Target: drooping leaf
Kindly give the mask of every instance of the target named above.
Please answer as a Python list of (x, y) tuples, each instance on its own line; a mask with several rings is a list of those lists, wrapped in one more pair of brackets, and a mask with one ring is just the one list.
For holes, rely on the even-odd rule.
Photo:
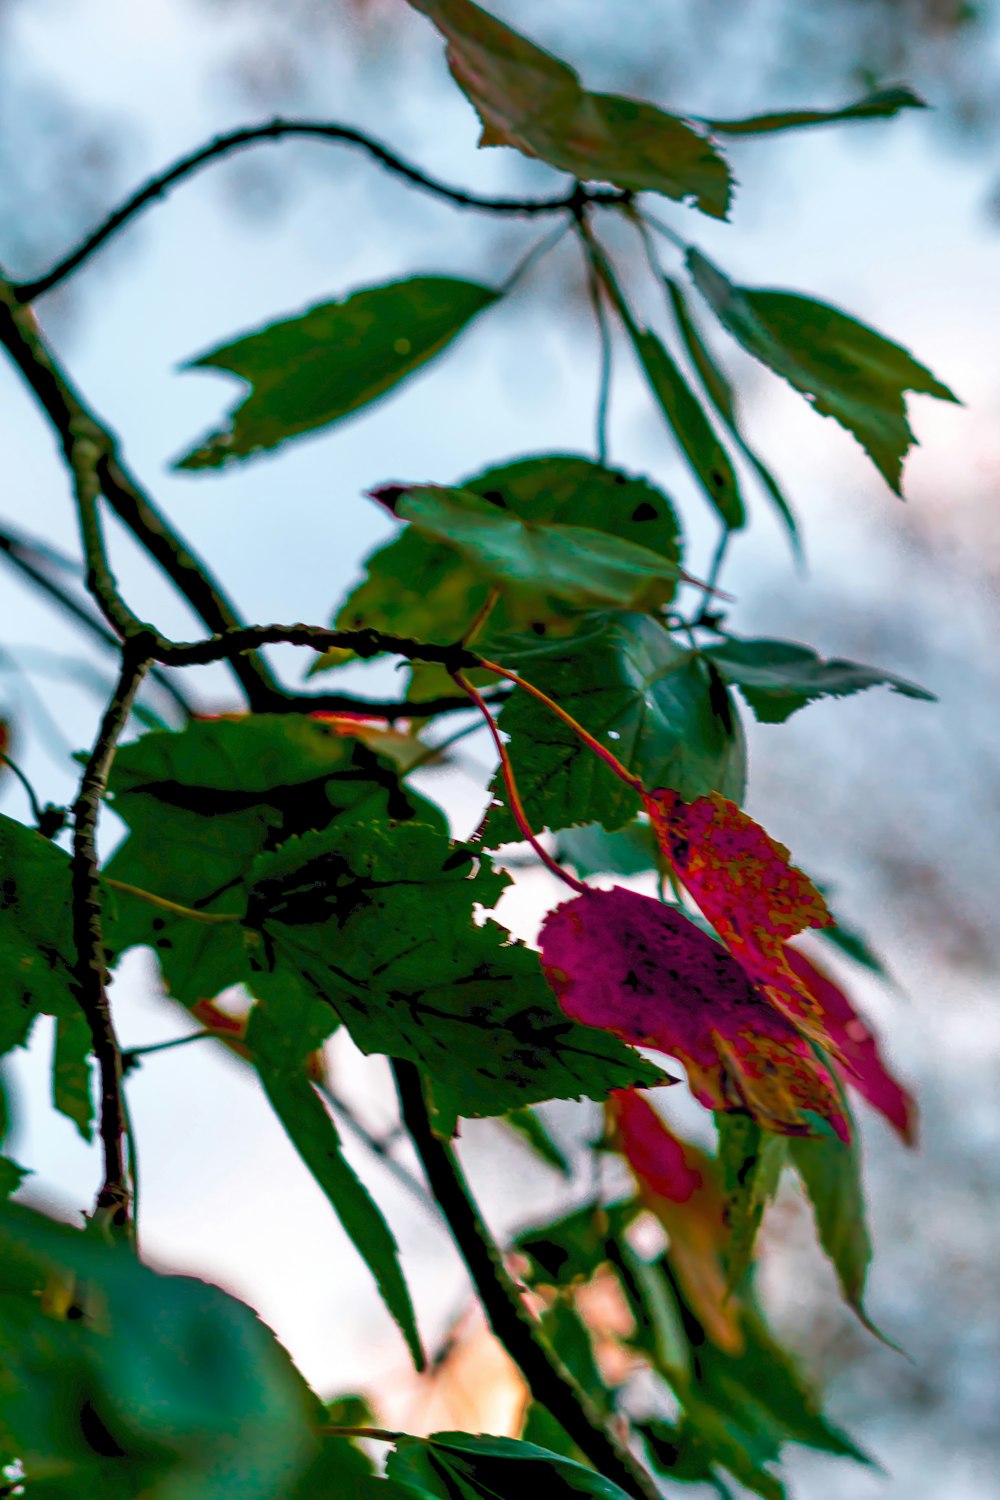
[[(615, 1143), (635, 1176), (644, 1205), (657, 1217), (669, 1236), (671, 1262), (687, 1300), (698, 1319), (721, 1348), (738, 1349), (742, 1343), (736, 1302), (729, 1297), (724, 1262), (733, 1225), (727, 1225), (726, 1202), (716, 1163), (705, 1152), (676, 1136), (648, 1101), (634, 1089), (613, 1094), (606, 1105)], [(743, 1118), (722, 1116), (727, 1122)]]
[[(461, 482), (461, 488), (535, 526), (557, 523), (583, 527), (634, 543), (678, 565), (681, 553), (678, 520), (664, 493), (644, 479), (572, 454), (543, 454), (489, 469)], [(399, 536), (367, 558), (367, 576), (350, 594), (334, 618), (339, 628), (371, 627), (441, 644), (462, 638), (486, 600), (490, 584), (473, 563), (450, 546), (410, 526)], [(529, 606), (534, 628), (558, 626), (566, 609), (561, 604), (555, 613), (542, 594)], [(502, 598), (490, 618), (490, 630), (502, 633), (512, 623)], [(518, 591), (521, 608), (525, 608), (523, 591)]]
[(678, 578), (688, 578), (675, 563), (645, 547), (587, 527), (525, 520), (465, 490), (430, 485), (384, 486), (372, 495), (424, 534), (455, 549), (486, 581), (502, 590), (513, 621), (528, 625), (540, 609), (558, 614), (602, 608), (653, 610), (671, 599)]
[(492, 1500), (517, 1494), (545, 1494), (555, 1500), (569, 1500), (578, 1495), (592, 1496), (596, 1500), (626, 1500), (621, 1488), (583, 1464), (530, 1443), (507, 1438), (445, 1431), (424, 1440), (407, 1436), (399, 1438), (386, 1466), (389, 1478), (411, 1483), (442, 1500)]
[(861, 1174), (861, 1157), (858, 1133), (855, 1129), (850, 1142), (819, 1138), (807, 1141), (789, 1143), (789, 1158), (799, 1175), (814, 1213), (820, 1244), (833, 1265), (845, 1299), (870, 1327), (863, 1306), (864, 1291), (872, 1255), (872, 1247), (867, 1220), (867, 1208)]
[(618, 887), (607, 891), (589, 889), (548, 914), (541, 931), (542, 962), (547, 977), (567, 1015), (594, 1027), (603, 1027), (634, 1044), (655, 1047), (684, 1063), (692, 1092), (706, 1107), (721, 1111), (748, 1110), (764, 1125), (783, 1134), (813, 1134), (817, 1129), (814, 1114), (843, 1136), (847, 1129), (834, 1079), (792, 1023), (757, 990), (740, 964), (677, 909)]
[(230, 413), (225, 425), (212, 432), (174, 464), (178, 470), (204, 470), (267, 451), (288, 440), (333, 424), (389, 392), (450, 343), (477, 313), (494, 303), (500, 294), (490, 287), (448, 277), (423, 276), (357, 290), (342, 301), (319, 304), (300, 315), (270, 325), (214, 349), (190, 362), (187, 368), (224, 370), (249, 383), (251, 391)]
[(610, 263), (594, 241), (590, 241), (591, 260), (624, 325), (656, 401), (684, 456), (692, 473), (727, 530), (739, 529), (745, 524), (746, 516), (738, 481), (729, 456), (697, 396), (656, 334), (638, 325), (618, 284)]
[(725, 1197), (723, 1212), (729, 1234), (726, 1255), (729, 1289), (739, 1286), (753, 1259), (756, 1240), (768, 1203), (775, 1197), (786, 1157), (787, 1138), (762, 1128), (756, 1120), (746, 1116), (719, 1114), (717, 1120), (719, 1139), (718, 1153)]
[(269, 1500), (289, 1488), (314, 1451), (310, 1430), (319, 1406), (277, 1342), (247, 1306), (201, 1280), (155, 1274), (126, 1248), (48, 1220), (19, 1206), (0, 1209), (0, 1354), (2, 1401), (0, 1436), (4, 1450), (23, 1462), (28, 1490), (58, 1500), (90, 1496), (121, 1500), (142, 1493), (164, 1500)]
[(659, 868), (660, 853), (648, 821), (636, 820), (610, 833), (597, 823), (561, 830), (554, 844), (554, 855), (558, 863), (571, 865), (581, 878), (603, 873), (631, 876)]
[(75, 958), (70, 901), (71, 887), (68, 855), (38, 832), (0, 814), (0, 1056), (26, 1040), (37, 1013), (76, 1018), (79, 1013), (73, 987), (73, 967)]
[(556, 1142), (536, 1111), (527, 1107), (509, 1111), (504, 1117), (505, 1122), (539, 1158), (567, 1179), (572, 1177), (573, 1169), (565, 1153)]
[[(647, 784), (686, 788), (690, 797), (715, 789), (739, 801), (745, 792), (746, 746), (735, 707), (723, 688), (721, 698), (695, 652), (677, 645), (659, 621), (642, 615), (597, 615), (567, 641), (498, 643), (493, 647), (500, 661), (552, 698)], [(511, 739), (509, 749), (525, 811), (534, 827), (554, 829), (594, 821), (613, 831), (631, 820), (639, 806), (637, 797), (575, 733), (534, 697), (518, 688), (503, 707), (498, 722)], [(507, 807), (491, 811), (487, 838), (500, 842), (522, 837)], [(498, 775), (493, 791), (502, 800), (505, 795)]]
[(644, 796), (644, 803), (660, 846), (678, 878), (749, 977), (775, 1007), (806, 1034), (829, 1046), (820, 1006), (789, 963), (786, 940), (809, 927), (824, 927), (832, 921), (820, 892), (804, 873), (789, 863), (789, 851), (731, 802), (714, 792), (689, 804), (666, 788)]
[(751, 135), (845, 122), (890, 117), (910, 108), (927, 109), (926, 102), (908, 86), (897, 86), (876, 91), (842, 107), (830, 109), (803, 109), (766, 113), (735, 120), (712, 119), (704, 122), (713, 132), (729, 135)]
[(444, 823), (432, 804), (400, 784), (398, 770), (355, 736), (343, 734), (326, 720), (306, 715), (259, 715), (193, 721), (180, 733), (152, 733), (119, 750), (110, 781), (114, 809), (130, 828), (130, 835), (106, 867), (106, 876), (217, 920), (203, 922), (159, 908), (126, 891), (115, 891), (115, 912), (107, 922), (106, 940), (116, 955), (139, 943), (154, 948), (166, 985), (176, 998), (189, 1006), (249, 977), (246, 933), (239, 921), (246, 913), (249, 877), (255, 857), (293, 835), (327, 826), (346, 811), (404, 819), (417, 813), (427, 822)]
[(57, 1019), (52, 1075), (53, 1101), (56, 1109), (74, 1122), (81, 1137), (89, 1143), (93, 1137), (94, 1110), (89, 1059), (93, 1044), (90, 1029), (83, 1015), (80, 1011), (77, 1015), (64, 1015)]
[(584, 180), (606, 181), (626, 189), (657, 191), (677, 200), (692, 201), (706, 213), (725, 218), (728, 206), (731, 180), (725, 162), (712, 144), (686, 121), (642, 100), (584, 90), (576, 72), (468, 0), (408, 0), (413, 7), (428, 17), (446, 39), (448, 62), (456, 82), (472, 103), (484, 125), (480, 145), (508, 145)]
[(845, 1080), (887, 1119), (906, 1144), (915, 1145), (917, 1128), (917, 1108), (913, 1097), (889, 1070), (882, 1056), (877, 1040), (849, 998), (821, 967), (799, 950), (789, 949), (787, 955), (791, 967), (820, 1005), (823, 1027), (843, 1062)]
[(788, 292), (742, 288), (733, 283), (698, 250), (688, 250), (687, 264), (697, 287), (728, 332), (752, 354), (806, 396), (817, 412), (832, 416), (854, 435), (894, 491), (901, 494), (902, 463), (914, 439), (908, 424), (904, 397), (907, 390), (955, 402), (954, 394), (902, 348), (865, 325), (823, 303)]
[(287, 995), (283, 1007), (274, 1011), (265, 1003), (253, 1007), (246, 1038), (267, 1097), (301, 1158), (325, 1194), (350, 1239), (369, 1267), (388, 1309), (403, 1334), (418, 1371), (426, 1365), (410, 1297), (401, 1268), (397, 1246), (383, 1216), (343, 1154), (335, 1123), (305, 1073), (304, 1062), (313, 1042), (306, 1027), (295, 1027), (295, 1016), (289, 1016)]
[(246, 922), (260, 937), (253, 951), (252, 989), (273, 974), (302, 988), (324, 1016), (338, 1015), (362, 1051), (410, 1058), (425, 1070), (440, 1133), (452, 1134), (458, 1116), (490, 1116), (550, 1098), (603, 1097), (614, 1087), (660, 1082), (663, 1074), (618, 1042), (567, 1022), (539, 972), (537, 957), (490, 920), (480, 927), (473, 921), (473, 903), (492, 909), (507, 881), (491, 872), (478, 847), (455, 846), (433, 828), (421, 825), (364, 824), (344, 821), (324, 832), (293, 841), (258, 861)]
[(801, 544), (796, 517), (773, 475), (744, 437), (739, 421), (735, 393), (730, 382), (704, 340), (691, 313), (685, 292), (678, 281), (666, 275), (664, 280), (682, 340), (707, 396), (719, 417), (772, 500), (789, 532), (796, 555), (801, 555)]
[(935, 702), (934, 694), (892, 673), (840, 659), (823, 660), (811, 647), (781, 640), (728, 638), (723, 644), (709, 648), (705, 654), (712, 659), (725, 679), (740, 690), (758, 720), (768, 723), (783, 723), (794, 711), (821, 697), (844, 697), (874, 686), (885, 685), (906, 697)]
[[(852, 926), (846, 926), (838, 916), (833, 925), (822, 929), (817, 935), (859, 965), (889, 984), (895, 983), (882, 960), (862, 933)], [(827, 895), (827, 888), (817, 882), (820, 889)]]

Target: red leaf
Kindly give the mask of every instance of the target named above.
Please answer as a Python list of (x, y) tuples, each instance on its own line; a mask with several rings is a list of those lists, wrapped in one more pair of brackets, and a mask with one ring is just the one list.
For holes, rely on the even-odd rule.
[(915, 1145), (917, 1129), (917, 1108), (913, 1097), (889, 1071), (881, 1055), (877, 1040), (857, 1012), (852, 1002), (824, 971), (802, 952), (789, 948), (786, 954), (790, 965), (820, 1006), (825, 1030), (846, 1065), (844, 1072), (845, 1080), (890, 1122), (907, 1145)]
[(626, 1159), (635, 1177), (645, 1206), (659, 1219), (670, 1239), (670, 1260), (689, 1304), (715, 1344), (736, 1355), (743, 1349), (738, 1300), (730, 1296), (722, 1253), (728, 1234), (724, 1216), (725, 1200), (714, 1161), (698, 1148), (677, 1138), (647, 1100), (634, 1089), (615, 1091), (608, 1099), (607, 1110), (616, 1145)]
[(574, 1019), (609, 1030), (631, 1043), (655, 1047), (684, 1062), (693, 1094), (707, 1107), (724, 1111), (749, 1110), (765, 1127), (788, 1134), (816, 1134), (807, 1111), (827, 1119), (841, 1139), (850, 1137), (834, 1079), (790, 1021), (771, 1006), (733, 957), (679, 912), (652, 899), (617, 887), (607, 891), (589, 889), (549, 914), (541, 931), (542, 967), (564, 1011)]
[(714, 792), (687, 804), (669, 788), (642, 795), (658, 842), (678, 877), (734, 957), (774, 1006), (806, 1034), (827, 1047), (832, 1044), (822, 1024), (822, 1007), (786, 958), (786, 940), (807, 928), (833, 925), (821, 893), (804, 873), (789, 863), (789, 851), (731, 802)]

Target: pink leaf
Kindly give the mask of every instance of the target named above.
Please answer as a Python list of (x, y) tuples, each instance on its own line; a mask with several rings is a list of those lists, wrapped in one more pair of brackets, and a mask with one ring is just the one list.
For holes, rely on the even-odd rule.
[(679, 1059), (686, 1068), (693, 1093), (707, 1107), (723, 1111), (749, 1110), (765, 1127), (788, 1134), (816, 1134), (810, 1112), (828, 1120), (841, 1139), (850, 1136), (833, 1077), (792, 1023), (772, 1007), (729, 953), (676, 910), (619, 887), (607, 891), (589, 889), (549, 914), (541, 931), (543, 969), (564, 1011), (573, 1018), (608, 1030), (632, 1043), (654, 1047)]

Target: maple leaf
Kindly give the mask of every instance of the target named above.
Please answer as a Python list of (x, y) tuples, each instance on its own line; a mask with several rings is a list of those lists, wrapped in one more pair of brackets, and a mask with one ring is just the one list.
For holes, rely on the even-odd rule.
[(695, 1097), (708, 1108), (725, 1111), (748, 1111), (766, 1127), (789, 1135), (817, 1134), (817, 1115), (845, 1141), (850, 1137), (833, 1076), (787, 1016), (774, 1008), (735, 958), (676, 909), (619, 887), (608, 890), (589, 889), (550, 912), (541, 930), (542, 968), (567, 1016), (604, 1029), (632, 1043), (654, 1047), (683, 1062)]
[(824, 1025), (823, 1006), (789, 960), (785, 942), (807, 928), (834, 925), (821, 893), (804, 873), (789, 863), (789, 851), (735, 805), (715, 792), (687, 803), (669, 788), (642, 794), (656, 838), (673, 870), (734, 957), (775, 1008), (805, 1034), (836, 1053), (837, 1048)]
[(614, 1144), (627, 1161), (637, 1183), (644, 1205), (660, 1222), (670, 1238), (670, 1262), (690, 1306), (714, 1342), (729, 1353), (738, 1353), (744, 1348), (736, 1301), (729, 1296), (722, 1251), (728, 1236), (725, 1218), (725, 1198), (715, 1162), (704, 1151), (674, 1135), (654, 1108), (634, 1088), (612, 1092), (606, 1106)]
[(888, 1069), (880, 1051), (877, 1040), (848, 997), (821, 967), (799, 950), (788, 948), (787, 959), (800, 981), (805, 984), (821, 1008), (824, 1028), (845, 1066), (843, 1070), (846, 1081), (891, 1124), (906, 1144), (915, 1145), (917, 1129), (917, 1108), (913, 1097)]

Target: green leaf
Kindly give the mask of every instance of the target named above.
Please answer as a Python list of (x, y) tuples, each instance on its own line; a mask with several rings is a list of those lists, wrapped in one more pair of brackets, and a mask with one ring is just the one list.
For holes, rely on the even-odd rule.
[(25, 1042), (37, 1013), (76, 1017), (78, 1013), (73, 976), (75, 952), (72, 930), (69, 856), (39, 833), (10, 818), (0, 815), (0, 1055)]
[(115, 912), (106, 923), (106, 941), (116, 955), (139, 943), (155, 949), (167, 989), (188, 1006), (250, 976), (246, 933), (239, 923), (246, 911), (250, 872), (255, 857), (296, 833), (326, 827), (346, 812), (404, 818), (418, 812), (424, 821), (444, 824), (440, 814), (425, 799), (401, 786), (397, 769), (358, 739), (308, 715), (261, 715), (194, 721), (180, 733), (152, 733), (119, 750), (111, 776), (112, 805), (131, 832), (104, 872), (108, 877), (212, 917), (230, 916), (231, 922), (203, 923), (156, 907), (127, 892), (115, 891)]
[(579, 877), (584, 878), (603, 873), (609, 873), (632, 876), (659, 868), (659, 848), (648, 822), (636, 820), (610, 833), (598, 823), (561, 830), (555, 842), (554, 855), (559, 863), (572, 865)]
[(224, 370), (248, 382), (252, 391), (229, 413), (227, 421), (174, 463), (175, 468), (189, 470), (213, 468), (275, 448), (287, 440), (333, 424), (389, 392), (446, 347), (478, 312), (493, 304), (501, 294), (490, 287), (446, 277), (426, 276), (360, 289), (341, 301), (318, 304), (299, 316), (277, 322), (214, 349), (190, 362), (185, 368)]
[(129, 1249), (45, 1219), (21, 1207), (4, 1206), (0, 1218), (0, 1447), (24, 1463), (27, 1492), (61, 1500), (97, 1495), (115, 1500), (143, 1492), (162, 1500), (271, 1500), (293, 1483), (314, 1452), (310, 1429), (319, 1407), (276, 1340), (250, 1309), (216, 1288), (192, 1278), (159, 1275), (137, 1261)]
[(397, 1246), (384, 1218), (342, 1153), (340, 1139), (332, 1119), (306, 1075), (304, 1064), (312, 1039), (299, 1028), (290, 1028), (287, 1007), (273, 1010), (265, 1003), (258, 1003), (251, 1013), (246, 1039), (267, 1097), (301, 1158), (325, 1194), (356, 1249), (368, 1265), (388, 1309), (404, 1335), (416, 1368), (423, 1371), (426, 1363), (407, 1286), (401, 1270)]
[(730, 459), (698, 398), (657, 336), (637, 324), (615, 277), (610, 262), (593, 239), (588, 242), (591, 263), (619, 314), (657, 402), (694, 476), (727, 530), (739, 529), (745, 524), (746, 516), (737, 478)]
[(259, 859), (246, 922), (259, 933), (250, 987), (258, 990), (270, 973), (301, 988), (327, 1018), (332, 1007), (362, 1051), (412, 1059), (426, 1070), (439, 1133), (452, 1135), (458, 1116), (493, 1116), (550, 1098), (605, 1097), (612, 1088), (659, 1082), (663, 1074), (609, 1034), (567, 1021), (542, 975), (537, 955), (515, 942), (492, 921), (476, 925), (472, 905), (493, 908), (507, 881), (491, 871), (479, 847), (452, 846), (436, 829), (420, 825), (362, 824), (345, 821), (323, 833), (302, 837)]
[(731, 175), (720, 153), (691, 124), (644, 101), (585, 90), (574, 70), (467, 0), (410, 0), (411, 5), (429, 18), (446, 39), (448, 61), (454, 79), (476, 109), (484, 127), (480, 145), (508, 145), (582, 179), (610, 182), (623, 189), (657, 191), (680, 201), (692, 201), (705, 212), (724, 219), (728, 208)]
[(750, 353), (804, 394), (818, 413), (831, 416), (855, 436), (893, 490), (901, 494), (902, 463), (914, 439), (908, 424), (904, 395), (908, 390), (956, 403), (956, 396), (903, 348), (831, 306), (792, 293), (738, 287), (698, 250), (688, 249), (687, 265), (698, 289), (728, 332)]
[(759, 134), (852, 121), (891, 117), (906, 109), (914, 108), (923, 109), (928, 107), (925, 101), (909, 87), (899, 86), (876, 91), (840, 108), (828, 109), (802, 109), (761, 114), (737, 120), (707, 120), (703, 123), (714, 132), (730, 135), (744, 135)]
[(713, 356), (698, 329), (680, 284), (672, 277), (663, 277), (682, 340), (703, 387), (715, 410), (775, 505), (790, 534), (796, 555), (801, 555), (801, 547), (796, 519), (775, 478), (744, 437), (738, 421), (735, 393), (729, 380)]
[[(512, 643), (509, 648), (494, 646), (500, 660), (551, 697), (648, 786), (675, 788), (687, 801), (715, 791), (737, 802), (744, 796), (746, 769), (745, 746), (736, 708), (723, 686), (720, 694), (696, 652), (678, 646), (660, 622), (643, 615), (596, 616), (567, 641)], [(548, 707), (518, 688), (500, 711), (499, 724), (510, 737), (509, 751), (527, 817), (539, 830), (595, 821), (612, 831), (629, 823), (638, 809), (638, 797)], [(501, 842), (522, 837), (506, 805), (490, 812), (487, 841)], [(493, 790), (502, 800), (505, 796), (499, 772)]]
[(766, 1207), (776, 1194), (786, 1157), (787, 1137), (764, 1129), (751, 1116), (734, 1113), (716, 1113), (719, 1142), (718, 1153), (723, 1175), (725, 1198), (723, 1213), (729, 1236), (725, 1251), (727, 1275), (731, 1289), (739, 1285), (752, 1262), (756, 1240)]
[(531, 1284), (539, 1282), (565, 1287), (579, 1280), (589, 1280), (608, 1259), (608, 1242), (620, 1240), (628, 1226), (639, 1214), (641, 1207), (636, 1199), (625, 1199), (606, 1206), (594, 1201), (555, 1221), (523, 1230), (516, 1237), (513, 1248), (530, 1259), (532, 1264), (526, 1276)]
[(677, 579), (685, 576), (675, 563), (645, 547), (588, 527), (527, 521), (464, 490), (431, 485), (384, 488), (375, 495), (427, 536), (453, 547), (485, 580), (503, 589), (513, 619), (528, 624), (537, 615), (539, 599), (543, 609), (564, 615), (567, 607), (580, 611), (601, 607), (650, 610), (670, 601)]
[(74, 1122), (81, 1137), (89, 1143), (93, 1138), (94, 1109), (91, 1084), (90, 1059), (92, 1040), (90, 1029), (82, 1014), (61, 1016), (57, 1020), (52, 1074), (53, 1100), (56, 1109)]
[(740, 690), (758, 720), (768, 723), (784, 722), (791, 714), (811, 701), (824, 697), (845, 697), (874, 686), (887, 685), (894, 691), (911, 698), (935, 702), (934, 694), (889, 672), (840, 659), (823, 660), (811, 647), (781, 640), (728, 638), (722, 645), (710, 648), (704, 654), (714, 662), (725, 679)]
[(845, 1300), (870, 1326), (863, 1310), (864, 1292), (872, 1254), (861, 1168), (859, 1136), (855, 1127), (850, 1144), (835, 1138), (822, 1137), (789, 1141), (790, 1161), (798, 1173), (814, 1213), (820, 1244), (833, 1265)]
[(496, 1500), (517, 1494), (544, 1494), (552, 1500), (569, 1500), (572, 1496), (585, 1495), (600, 1500), (626, 1500), (622, 1489), (581, 1463), (530, 1443), (506, 1438), (446, 1431), (425, 1439), (401, 1436), (387, 1464), (388, 1477), (409, 1482), (444, 1500), (455, 1500), (456, 1494), (483, 1500)]
[[(644, 547), (675, 564), (680, 562), (679, 525), (672, 505), (659, 489), (640, 478), (575, 455), (546, 454), (491, 468), (462, 482), (461, 488), (535, 526), (554, 522), (586, 527)], [(452, 547), (412, 527), (367, 558), (367, 575), (342, 604), (334, 620), (338, 628), (370, 627), (442, 644), (462, 638), (486, 600), (491, 585), (475, 566)], [(556, 624), (565, 611), (561, 605), (555, 615), (542, 596), (530, 605), (534, 626)], [(490, 633), (501, 632), (512, 624), (502, 599), (490, 618)]]
[(0, 1198), (7, 1199), (17, 1190), (25, 1177), (32, 1175), (31, 1170), (21, 1166), (11, 1158), (0, 1154)]
[(565, 1154), (557, 1144), (536, 1111), (527, 1107), (508, 1112), (504, 1117), (505, 1122), (541, 1160), (568, 1179), (573, 1176), (573, 1169)]

